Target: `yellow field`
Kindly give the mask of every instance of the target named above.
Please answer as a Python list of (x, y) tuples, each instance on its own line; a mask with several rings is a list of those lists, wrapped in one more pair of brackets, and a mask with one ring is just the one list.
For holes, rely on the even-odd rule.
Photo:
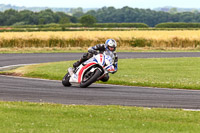
[(136, 31), (76, 31), (54, 32), (8, 32), (0, 33), (0, 48), (11, 48), (18, 47), (16, 48), (35, 47), (58, 47), (62, 48), (71, 47), (86, 47), (96, 45), (94, 44), (104, 43), (106, 39), (111, 38), (116, 39), (119, 47), (143, 47), (166, 48), (189, 48), (200, 49), (200, 30), (187, 30), (165, 31), (140, 31), (134, 30)]
[(71, 39), (83, 38), (84, 39), (90, 39), (94, 40), (100, 38), (111, 38), (120, 39), (118, 38), (125, 39), (130, 39), (134, 37), (139, 38), (143, 38), (157, 40), (166, 40), (171, 39), (176, 37), (182, 39), (186, 38), (200, 40), (200, 30), (196, 30), (172, 31), (139, 31), (135, 30), (137, 31), (77, 31), (57, 32), (8, 32), (0, 33), (0, 39), (5, 38), (3, 39), (20, 38), (33, 38), (48, 39), (54, 37), (54, 38)]

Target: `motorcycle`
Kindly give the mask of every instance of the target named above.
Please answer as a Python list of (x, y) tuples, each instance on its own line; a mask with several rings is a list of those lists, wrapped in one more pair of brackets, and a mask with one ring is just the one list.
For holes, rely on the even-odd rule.
[(113, 73), (115, 70), (113, 65), (114, 59), (114, 55), (112, 52), (108, 51), (104, 51), (103, 53), (99, 53), (95, 55), (86, 61), (81, 64), (80, 64), (74, 71), (72, 67), (68, 68), (68, 73), (63, 77), (62, 82), (63, 86), (68, 87), (72, 85), (77, 85), (81, 87), (81, 88), (85, 88), (104, 77), (106, 73)]

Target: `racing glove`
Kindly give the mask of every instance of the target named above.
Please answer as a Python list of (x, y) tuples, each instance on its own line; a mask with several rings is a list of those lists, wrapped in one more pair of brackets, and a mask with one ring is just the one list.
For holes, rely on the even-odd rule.
[(87, 52), (97, 55), (99, 53), (95, 50), (90, 50)]

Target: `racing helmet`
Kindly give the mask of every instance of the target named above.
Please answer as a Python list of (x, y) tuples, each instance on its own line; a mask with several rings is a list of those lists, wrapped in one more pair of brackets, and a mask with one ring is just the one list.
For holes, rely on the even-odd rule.
[(105, 48), (113, 52), (115, 51), (117, 46), (117, 42), (113, 39), (107, 39), (105, 43)]

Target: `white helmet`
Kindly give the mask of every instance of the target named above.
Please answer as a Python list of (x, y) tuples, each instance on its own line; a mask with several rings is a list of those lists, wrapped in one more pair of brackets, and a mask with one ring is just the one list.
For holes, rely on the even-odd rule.
[(117, 42), (113, 39), (107, 39), (105, 43), (105, 48), (113, 52), (114, 51), (115, 51), (117, 46)]

